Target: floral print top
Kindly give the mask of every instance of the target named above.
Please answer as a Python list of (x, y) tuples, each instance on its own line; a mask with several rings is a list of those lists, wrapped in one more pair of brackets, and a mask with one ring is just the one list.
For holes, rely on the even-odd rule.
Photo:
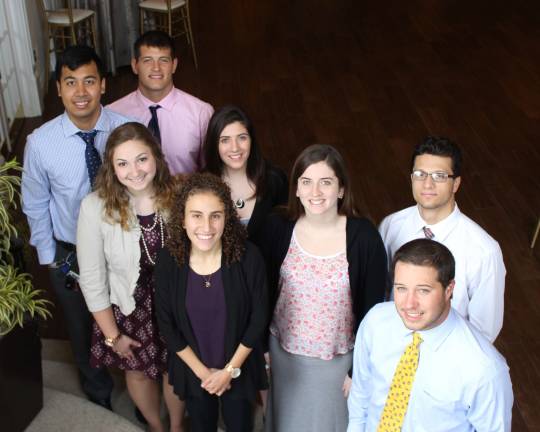
[(315, 256), (303, 250), (293, 233), (288, 251), (280, 271), (280, 294), (275, 308), (270, 330), (273, 335), (278, 338), (283, 349), (293, 354), (297, 354), (329, 360), (338, 354), (345, 354), (354, 348), (354, 319), (346, 253), (342, 252), (331, 256)]

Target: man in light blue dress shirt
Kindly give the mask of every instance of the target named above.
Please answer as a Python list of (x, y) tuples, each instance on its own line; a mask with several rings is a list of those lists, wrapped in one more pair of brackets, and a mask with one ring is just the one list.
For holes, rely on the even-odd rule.
[[(66, 283), (67, 266), (59, 269), (57, 264), (69, 256), (75, 260), (76, 227), (81, 200), (91, 191), (87, 161), (87, 143), (78, 133), (86, 133), (95, 136), (93, 144), (98, 153), (92, 148), (94, 160), (103, 154), (107, 138), (112, 130), (130, 119), (103, 108), (100, 104), (101, 95), (105, 92), (104, 68), (100, 59), (91, 48), (83, 46), (68, 47), (59, 57), (56, 66), (56, 77), (58, 92), (66, 111), (35, 130), (28, 136), (24, 156), (24, 169), (22, 177), (22, 188), (23, 210), (27, 217), (31, 232), (31, 243), (37, 250), (40, 264), (49, 266), (53, 287), (64, 314), (83, 389), (90, 400), (110, 409), (110, 396), (113, 384), (107, 370), (92, 369), (89, 364), (92, 320), (82, 296), (74, 284)], [(72, 262), (72, 269), (76, 271), (76, 262)]]
[(411, 343), (414, 331), (420, 335), (418, 366), (414, 377), (406, 412), (400, 429), (405, 432), (431, 432), (510, 431), (513, 396), (509, 370), (505, 360), (484, 335), (452, 308), (450, 302), (454, 287), (455, 261), (449, 249), (434, 240), (418, 239), (405, 244), (395, 253), (392, 267), (394, 271), (394, 301), (376, 305), (368, 313), (360, 325), (355, 344), (353, 367), (353, 382), (348, 402), (349, 414), (348, 432), (376, 431), (382, 414), (397, 365), (406, 347)]

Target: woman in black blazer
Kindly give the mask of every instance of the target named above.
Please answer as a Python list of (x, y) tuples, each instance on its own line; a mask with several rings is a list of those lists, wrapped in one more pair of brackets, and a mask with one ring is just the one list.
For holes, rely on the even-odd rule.
[(253, 125), (250, 119), (239, 107), (232, 105), (226, 105), (216, 111), (210, 120), (203, 149), (206, 171), (221, 177), (231, 187), (231, 196), (241, 221), (247, 228), (249, 240), (260, 246), (261, 234), (267, 217), (275, 206), (287, 204), (288, 183), (286, 174), (263, 158), (262, 154), (256, 139)]
[(186, 400), (186, 405), (190, 414), (192, 431), (215, 431), (217, 427), (219, 398), (223, 416), (228, 431), (251, 431), (253, 410), (257, 390), (267, 387), (264, 358), (260, 342), (267, 323), (267, 298), (264, 262), (256, 247), (245, 240), (246, 233), (237, 216), (230, 197), (230, 189), (218, 178), (210, 174), (193, 174), (175, 195), (172, 215), (168, 224), (169, 240), (159, 256), (155, 271), (156, 285), (156, 312), (159, 326), (170, 352), (168, 369), (170, 382), (179, 398)]

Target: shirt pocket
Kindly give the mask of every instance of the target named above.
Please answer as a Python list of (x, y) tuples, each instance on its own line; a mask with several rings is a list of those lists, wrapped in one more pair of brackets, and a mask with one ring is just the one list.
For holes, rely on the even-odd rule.
[(423, 432), (439, 432), (468, 431), (466, 417), (466, 412), (457, 396), (432, 388), (425, 388), (420, 390), (417, 398), (416, 417), (413, 421), (414, 431)]

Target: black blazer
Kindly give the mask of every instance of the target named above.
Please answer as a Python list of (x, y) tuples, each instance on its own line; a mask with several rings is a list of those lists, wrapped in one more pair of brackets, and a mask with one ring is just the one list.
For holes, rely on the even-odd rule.
[[(227, 360), (231, 358), (240, 343), (253, 350), (243, 364), (241, 376), (232, 380), (230, 392), (239, 397), (254, 400), (257, 390), (268, 386), (261, 340), (266, 329), (268, 305), (264, 261), (257, 248), (248, 241), (241, 261), (228, 265), (223, 262), (221, 267), (226, 306), (225, 352)], [(160, 251), (154, 272), (156, 289), (155, 298), (156, 315), (160, 331), (166, 342), (169, 352), (168, 368), (169, 381), (177, 395), (182, 399), (202, 396), (204, 390), (200, 386), (201, 382), (188, 366), (175, 354), (189, 345), (200, 359), (200, 352), (187, 315), (185, 302), (188, 273), (188, 264), (179, 266), (168, 250), (165, 248)]]
[(275, 167), (266, 161), (266, 166), (265, 187), (263, 191), (262, 196), (257, 198), (250, 220), (247, 226), (248, 236), (249, 240), (259, 246), (262, 240), (263, 231), (266, 220), (273, 208), (279, 205), (286, 205), (288, 198), (288, 181), (285, 172), (279, 168)]
[[(348, 217), (346, 225), (346, 243), (349, 277), (355, 323), (354, 331), (356, 332), (361, 321), (370, 308), (380, 302), (384, 301), (387, 281), (387, 273), (388, 269), (386, 251), (380, 235), (374, 225), (366, 218)], [(280, 214), (274, 214), (268, 218), (264, 241), (261, 246), (267, 265), (270, 306), (269, 313), (271, 317), (279, 295), (278, 286), (281, 266), (287, 254), (296, 221), (292, 221)]]

